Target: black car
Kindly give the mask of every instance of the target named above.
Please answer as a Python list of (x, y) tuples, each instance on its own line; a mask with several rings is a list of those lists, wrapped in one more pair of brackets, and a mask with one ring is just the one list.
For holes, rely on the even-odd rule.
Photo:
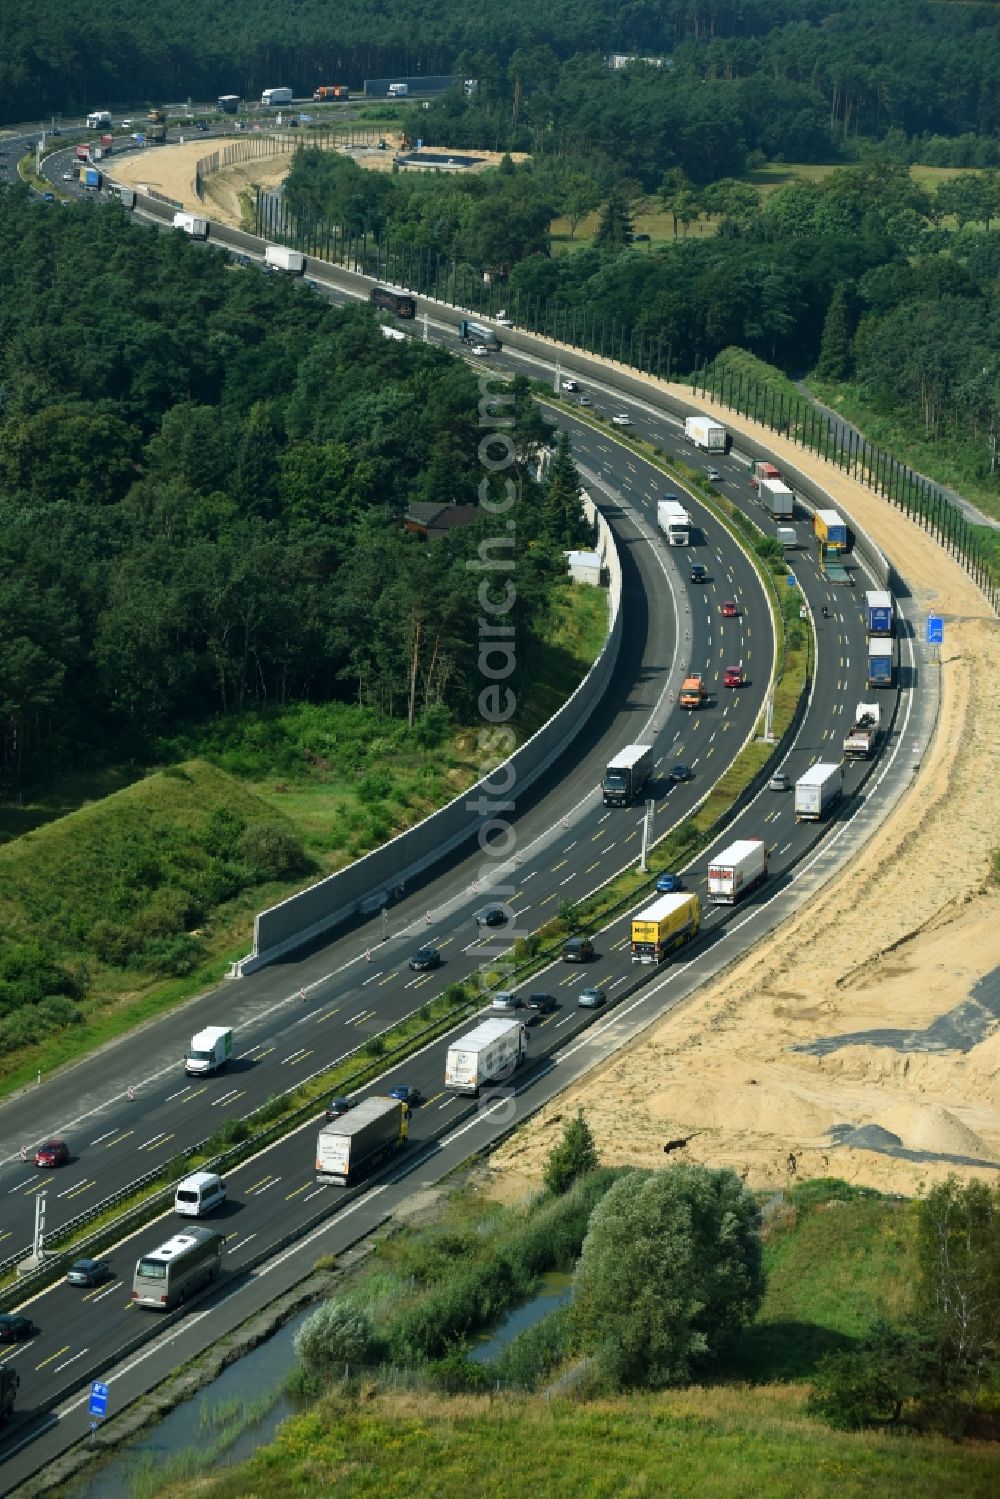
[(565, 962), (590, 962), (595, 955), (593, 944), (589, 937), (570, 937), (564, 942), (562, 955)]
[(325, 1115), (327, 1122), (332, 1122), (341, 1117), (353, 1108), (354, 1100), (344, 1097), (337, 1096), (331, 1099), (325, 1110)]
[(441, 963), (441, 955), (438, 949), (432, 945), (428, 944), (423, 946), (415, 952), (409, 961), (410, 970), (416, 972), (425, 972), (439, 967)]
[(556, 1011), (558, 1007), (555, 997), (546, 993), (535, 992), (528, 995), (524, 1001), (524, 1008), (539, 1015), (547, 1015)]
[(489, 905), (476, 913), (476, 922), (478, 926), (495, 927), (507, 924), (507, 915), (504, 909), (498, 905)]
[(669, 779), (674, 783), (681, 783), (693, 779), (693, 773), (690, 768), (683, 764), (678, 763), (671, 767), (669, 774)]
[(37, 1330), (32, 1322), (23, 1315), (11, 1313), (0, 1314), (0, 1343), (15, 1343), (31, 1337)]
[(72, 1263), (65, 1278), (70, 1285), (88, 1287), (98, 1286), (112, 1274), (111, 1269), (105, 1262), (89, 1258), (81, 1258)]
[(697, 563), (690, 564), (690, 581), (697, 583), (704, 583), (709, 581), (709, 575), (707, 569), (703, 564)]

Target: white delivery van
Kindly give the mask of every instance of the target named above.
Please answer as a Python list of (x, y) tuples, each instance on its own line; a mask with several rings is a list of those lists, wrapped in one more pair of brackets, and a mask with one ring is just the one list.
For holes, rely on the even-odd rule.
[(226, 1199), (226, 1183), (215, 1173), (203, 1171), (195, 1173), (181, 1181), (176, 1188), (174, 1208), (177, 1215), (196, 1217), (201, 1217), (224, 1203)]

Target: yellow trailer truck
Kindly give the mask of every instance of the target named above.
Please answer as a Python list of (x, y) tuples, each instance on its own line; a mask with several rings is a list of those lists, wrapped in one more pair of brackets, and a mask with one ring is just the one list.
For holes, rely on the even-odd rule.
[(659, 963), (669, 956), (671, 952), (696, 936), (700, 927), (701, 909), (699, 897), (696, 893), (677, 892), (661, 896), (653, 904), (633, 917), (631, 932), (631, 955), (633, 963)]

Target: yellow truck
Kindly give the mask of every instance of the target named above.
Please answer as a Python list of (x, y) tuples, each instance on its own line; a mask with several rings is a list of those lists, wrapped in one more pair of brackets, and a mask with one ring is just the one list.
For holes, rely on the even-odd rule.
[(697, 709), (703, 706), (706, 698), (706, 691), (703, 677), (699, 674), (692, 674), (683, 680), (679, 695), (679, 704), (682, 709)]
[(633, 917), (631, 931), (631, 957), (633, 963), (660, 963), (673, 951), (696, 936), (700, 928), (701, 908), (699, 897), (696, 893), (677, 892), (661, 896), (652, 905)]

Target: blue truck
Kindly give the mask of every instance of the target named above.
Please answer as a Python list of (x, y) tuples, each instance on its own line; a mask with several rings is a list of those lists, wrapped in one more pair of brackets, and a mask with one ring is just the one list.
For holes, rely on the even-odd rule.
[(894, 632), (894, 615), (892, 595), (887, 590), (868, 590), (865, 595), (865, 608), (866, 630), (869, 637), (884, 637), (891, 638)]
[(867, 686), (872, 687), (892, 687), (894, 672), (894, 645), (892, 640), (884, 639), (869, 639), (867, 649)]
[(81, 187), (87, 191), (99, 191), (102, 184), (102, 177), (100, 171), (94, 166), (83, 166), (80, 171), (79, 179)]

